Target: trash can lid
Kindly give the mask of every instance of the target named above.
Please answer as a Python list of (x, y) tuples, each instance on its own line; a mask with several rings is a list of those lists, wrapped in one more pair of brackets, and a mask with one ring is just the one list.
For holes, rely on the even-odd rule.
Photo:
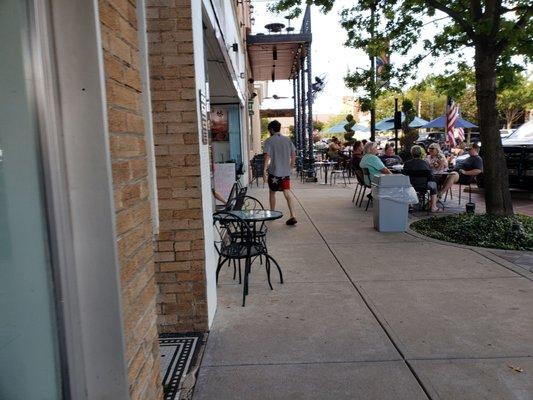
[(381, 187), (403, 187), (410, 186), (410, 181), (408, 176), (400, 174), (380, 174), (372, 177), (372, 183)]

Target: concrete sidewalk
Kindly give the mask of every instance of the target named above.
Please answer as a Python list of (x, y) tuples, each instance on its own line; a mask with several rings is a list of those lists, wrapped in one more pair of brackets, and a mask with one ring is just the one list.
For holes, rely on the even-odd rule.
[[(352, 188), (296, 184), (298, 223), (297, 227), (286, 227), (285, 219), (270, 223), (269, 250), (282, 266), (286, 284), (280, 285), (274, 272), (274, 291), (269, 290), (264, 269), (257, 262), (252, 269), (250, 293), (245, 308), (241, 307), (242, 287), (232, 280), (232, 269), (222, 269), (219, 287), (219, 307), (207, 345), (193, 399), (291, 399), (410, 399), (533, 399), (533, 274), (523, 269), (521, 274), (515, 273), (507, 262), (494, 256), (492, 260), (475, 251), (422, 240), (407, 233), (383, 235), (372, 228), (371, 213), (352, 206)], [(256, 189), (251, 192), (266, 203), (266, 189)], [(288, 212), (280, 194), (278, 209)]]

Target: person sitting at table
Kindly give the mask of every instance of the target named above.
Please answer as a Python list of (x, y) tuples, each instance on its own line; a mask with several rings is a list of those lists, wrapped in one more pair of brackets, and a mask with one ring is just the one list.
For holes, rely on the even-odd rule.
[(371, 183), (371, 179), (375, 176), (382, 174), (391, 174), (391, 171), (386, 167), (378, 156), (378, 147), (374, 142), (368, 141), (364, 147), (364, 153), (365, 153), (360, 162), (360, 167), (368, 169), (370, 176), (364, 176), (365, 182), (369, 186)]
[(477, 143), (474, 143), (467, 149), (470, 156), (463, 161), (456, 164), (455, 169), (447, 178), (442, 188), (439, 193), (439, 198), (450, 189), (456, 183), (467, 185), (471, 184), (476, 176), (483, 172), (483, 161), (479, 154), (479, 147)]
[(440, 148), (439, 143), (431, 143), (428, 148), (428, 154), (425, 159), (430, 166), (434, 174), (445, 172), (448, 170), (448, 162), (446, 158)]
[(328, 150), (328, 158), (332, 161), (338, 161), (339, 159), (340, 154), (339, 154), (342, 148), (340, 142), (336, 137), (332, 137), (332, 139), (329, 145)]
[(405, 162), (402, 173), (405, 175), (409, 176), (411, 184), (417, 192), (424, 192), (429, 189), (430, 193), (430, 208), (431, 212), (437, 212), (440, 210), (437, 206), (437, 185), (433, 178), (432, 169), (428, 162), (422, 159), (422, 147), (416, 145), (411, 148), (412, 159)]
[(395, 165), (399, 165), (403, 163), (403, 162), (400, 156), (396, 155), (394, 151), (394, 146), (390, 144), (386, 144), (384, 150), (384, 154), (380, 156), (381, 161), (382, 161), (387, 168), (390, 168)]
[(364, 154), (363, 147), (363, 145), (361, 141), (355, 141), (353, 145), (352, 155), (351, 160), (351, 166), (353, 171), (361, 170), (359, 165), (362, 158)]
[(455, 146), (451, 149), (451, 153), (457, 157), (463, 155), (467, 146), (465, 142), (460, 139), (457, 139), (457, 142)]

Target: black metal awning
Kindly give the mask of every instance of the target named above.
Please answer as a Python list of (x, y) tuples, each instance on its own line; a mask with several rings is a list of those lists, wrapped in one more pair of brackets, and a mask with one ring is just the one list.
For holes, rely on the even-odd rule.
[(264, 109), (260, 110), (260, 117), (263, 118), (278, 118), (289, 117), (293, 117), (295, 116), (295, 112), (294, 108), (289, 108), (291, 109)]
[(247, 39), (248, 51), (253, 77), (256, 81), (281, 80), (287, 80), (292, 78), (299, 67), (299, 60), (306, 55), (312, 39), (311, 33), (296, 33), (294, 34), (267, 34), (249, 35)]

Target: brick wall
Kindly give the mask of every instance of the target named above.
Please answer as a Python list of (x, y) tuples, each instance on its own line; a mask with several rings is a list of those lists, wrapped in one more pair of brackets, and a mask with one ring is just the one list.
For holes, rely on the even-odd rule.
[(197, 118), (191, 11), (191, 0), (147, 0), (147, 22), (150, 62), (151, 87), (160, 221), (160, 232), (157, 239), (156, 264), (156, 276), (160, 291), (159, 304), (159, 332), (207, 331), (207, 314), (204, 241), (201, 191), (200, 148)]
[(113, 181), (116, 212), (117, 243), (119, 256), (128, 379), (131, 398), (142, 400), (162, 398), (162, 388), (159, 367), (159, 350), (157, 338), (156, 286), (154, 272), (154, 248), (147, 174), (148, 172), (142, 102), (135, 0), (99, 0), (99, 8), (103, 48)]

